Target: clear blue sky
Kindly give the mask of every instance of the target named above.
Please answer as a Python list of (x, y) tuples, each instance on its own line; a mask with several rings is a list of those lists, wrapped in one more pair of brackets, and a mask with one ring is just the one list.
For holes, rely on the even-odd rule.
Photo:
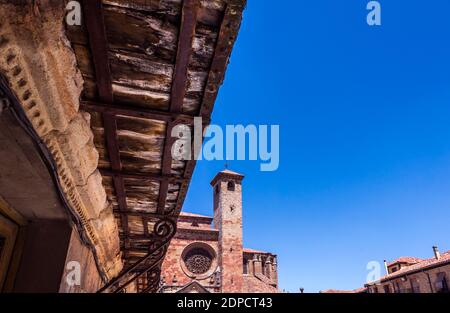
[[(213, 122), (217, 124), (279, 124), (281, 135), (280, 168), (277, 172), (265, 173), (259, 171), (259, 162), (229, 161), (231, 169), (244, 173), (244, 242), (247, 247), (272, 251), (278, 254), (280, 288), (296, 292), (300, 286), (310, 293), (329, 288), (352, 289), (363, 285), (367, 273), (366, 264), (372, 260), (392, 259), (405, 255), (431, 258), (433, 245), (438, 245), (442, 251), (450, 250), (449, 226), (450, 218), (450, 2), (446, 0), (418, 1), (382, 0), (382, 26), (374, 29), (366, 24), (366, 0), (286, 0), (277, 2), (265, 0), (249, 0), (240, 34), (214, 111)], [(183, 210), (212, 215), (212, 194), (209, 182), (216, 172), (224, 168), (224, 162), (199, 161), (197, 166)]]

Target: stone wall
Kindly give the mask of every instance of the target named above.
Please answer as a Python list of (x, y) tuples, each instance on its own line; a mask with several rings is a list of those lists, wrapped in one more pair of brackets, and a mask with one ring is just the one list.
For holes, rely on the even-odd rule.
[(102, 287), (103, 283), (98, 271), (92, 251), (83, 245), (75, 228), (71, 233), (70, 240), (65, 262), (65, 266), (61, 281), (59, 292), (62, 293), (95, 293), (98, 289)]

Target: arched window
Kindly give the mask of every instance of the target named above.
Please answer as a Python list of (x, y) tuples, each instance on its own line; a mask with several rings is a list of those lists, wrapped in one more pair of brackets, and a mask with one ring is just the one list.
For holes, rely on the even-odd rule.
[(229, 191), (235, 191), (235, 183), (233, 181), (229, 181), (227, 185), (228, 192)]
[(437, 293), (438, 292), (442, 292), (442, 293), (450, 291), (449, 290), (449, 289), (446, 277), (446, 273), (444, 272), (439, 272), (441, 273), (437, 273), (436, 286)]

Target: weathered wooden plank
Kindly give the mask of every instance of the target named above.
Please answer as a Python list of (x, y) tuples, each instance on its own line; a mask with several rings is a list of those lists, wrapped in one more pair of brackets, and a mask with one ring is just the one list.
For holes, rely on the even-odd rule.
[(185, 178), (177, 177), (169, 175), (154, 174), (148, 173), (149, 174), (122, 172), (104, 169), (100, 169), (101, 174), (104, 176), (112, 176), (110, 177), (118, 176), (123, 178), (140, 179), (147, 179), (157, 181), (164, 181), (175, 182), (179, 183), (183, 182), (187, 179)]
[(151, 59), (144, 55), (136, 53), (117, 51), (119, 52), (111, 52), (110, 55), (112, 74), (112, 79), (114, 84), (150, 91), (157, 93), (170, 93), (174, 68), (172, 64), (170, 64)]
[(136, 52), (151, 56), (169, 63), (173, 63), (175, 59), (177, 44), (177, 33), (178, 29), (177, 25), (165, 19), (165, 17), (138, 11), (125, 9), (115, 6), (105, 6), (105, 22), (108, 41), (112, 49), (119, 50)]
[[(80, 107), (82, 110), (103, 113), (108, 113), (116, 115), (120, 115), (139, 118), (144, 118), (168, 122), (175, 120), (185, 123), (190, 125), (193, 121), (194, 117), (190, 115), (173, 112), (167, 112), (149, 109), (128, 107), (110, 104), (88, 100), (83, 100), (85, 101), (81, 101)], [(209, 118), (207, 118), (202, 121), (208, 124)]]

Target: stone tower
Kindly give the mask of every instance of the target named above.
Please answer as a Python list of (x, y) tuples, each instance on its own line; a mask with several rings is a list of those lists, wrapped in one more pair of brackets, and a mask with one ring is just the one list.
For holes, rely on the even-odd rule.
[(242, 185), (243, 175), (228, 170), (224, 170), (216, 175), (211, 184), (213, 188), (214, 196), (214, 227), (219, 230), (219, 264), (221, 272), (222, 288), (222, 293), (243, 292), (243, 261), (242, 206)]

